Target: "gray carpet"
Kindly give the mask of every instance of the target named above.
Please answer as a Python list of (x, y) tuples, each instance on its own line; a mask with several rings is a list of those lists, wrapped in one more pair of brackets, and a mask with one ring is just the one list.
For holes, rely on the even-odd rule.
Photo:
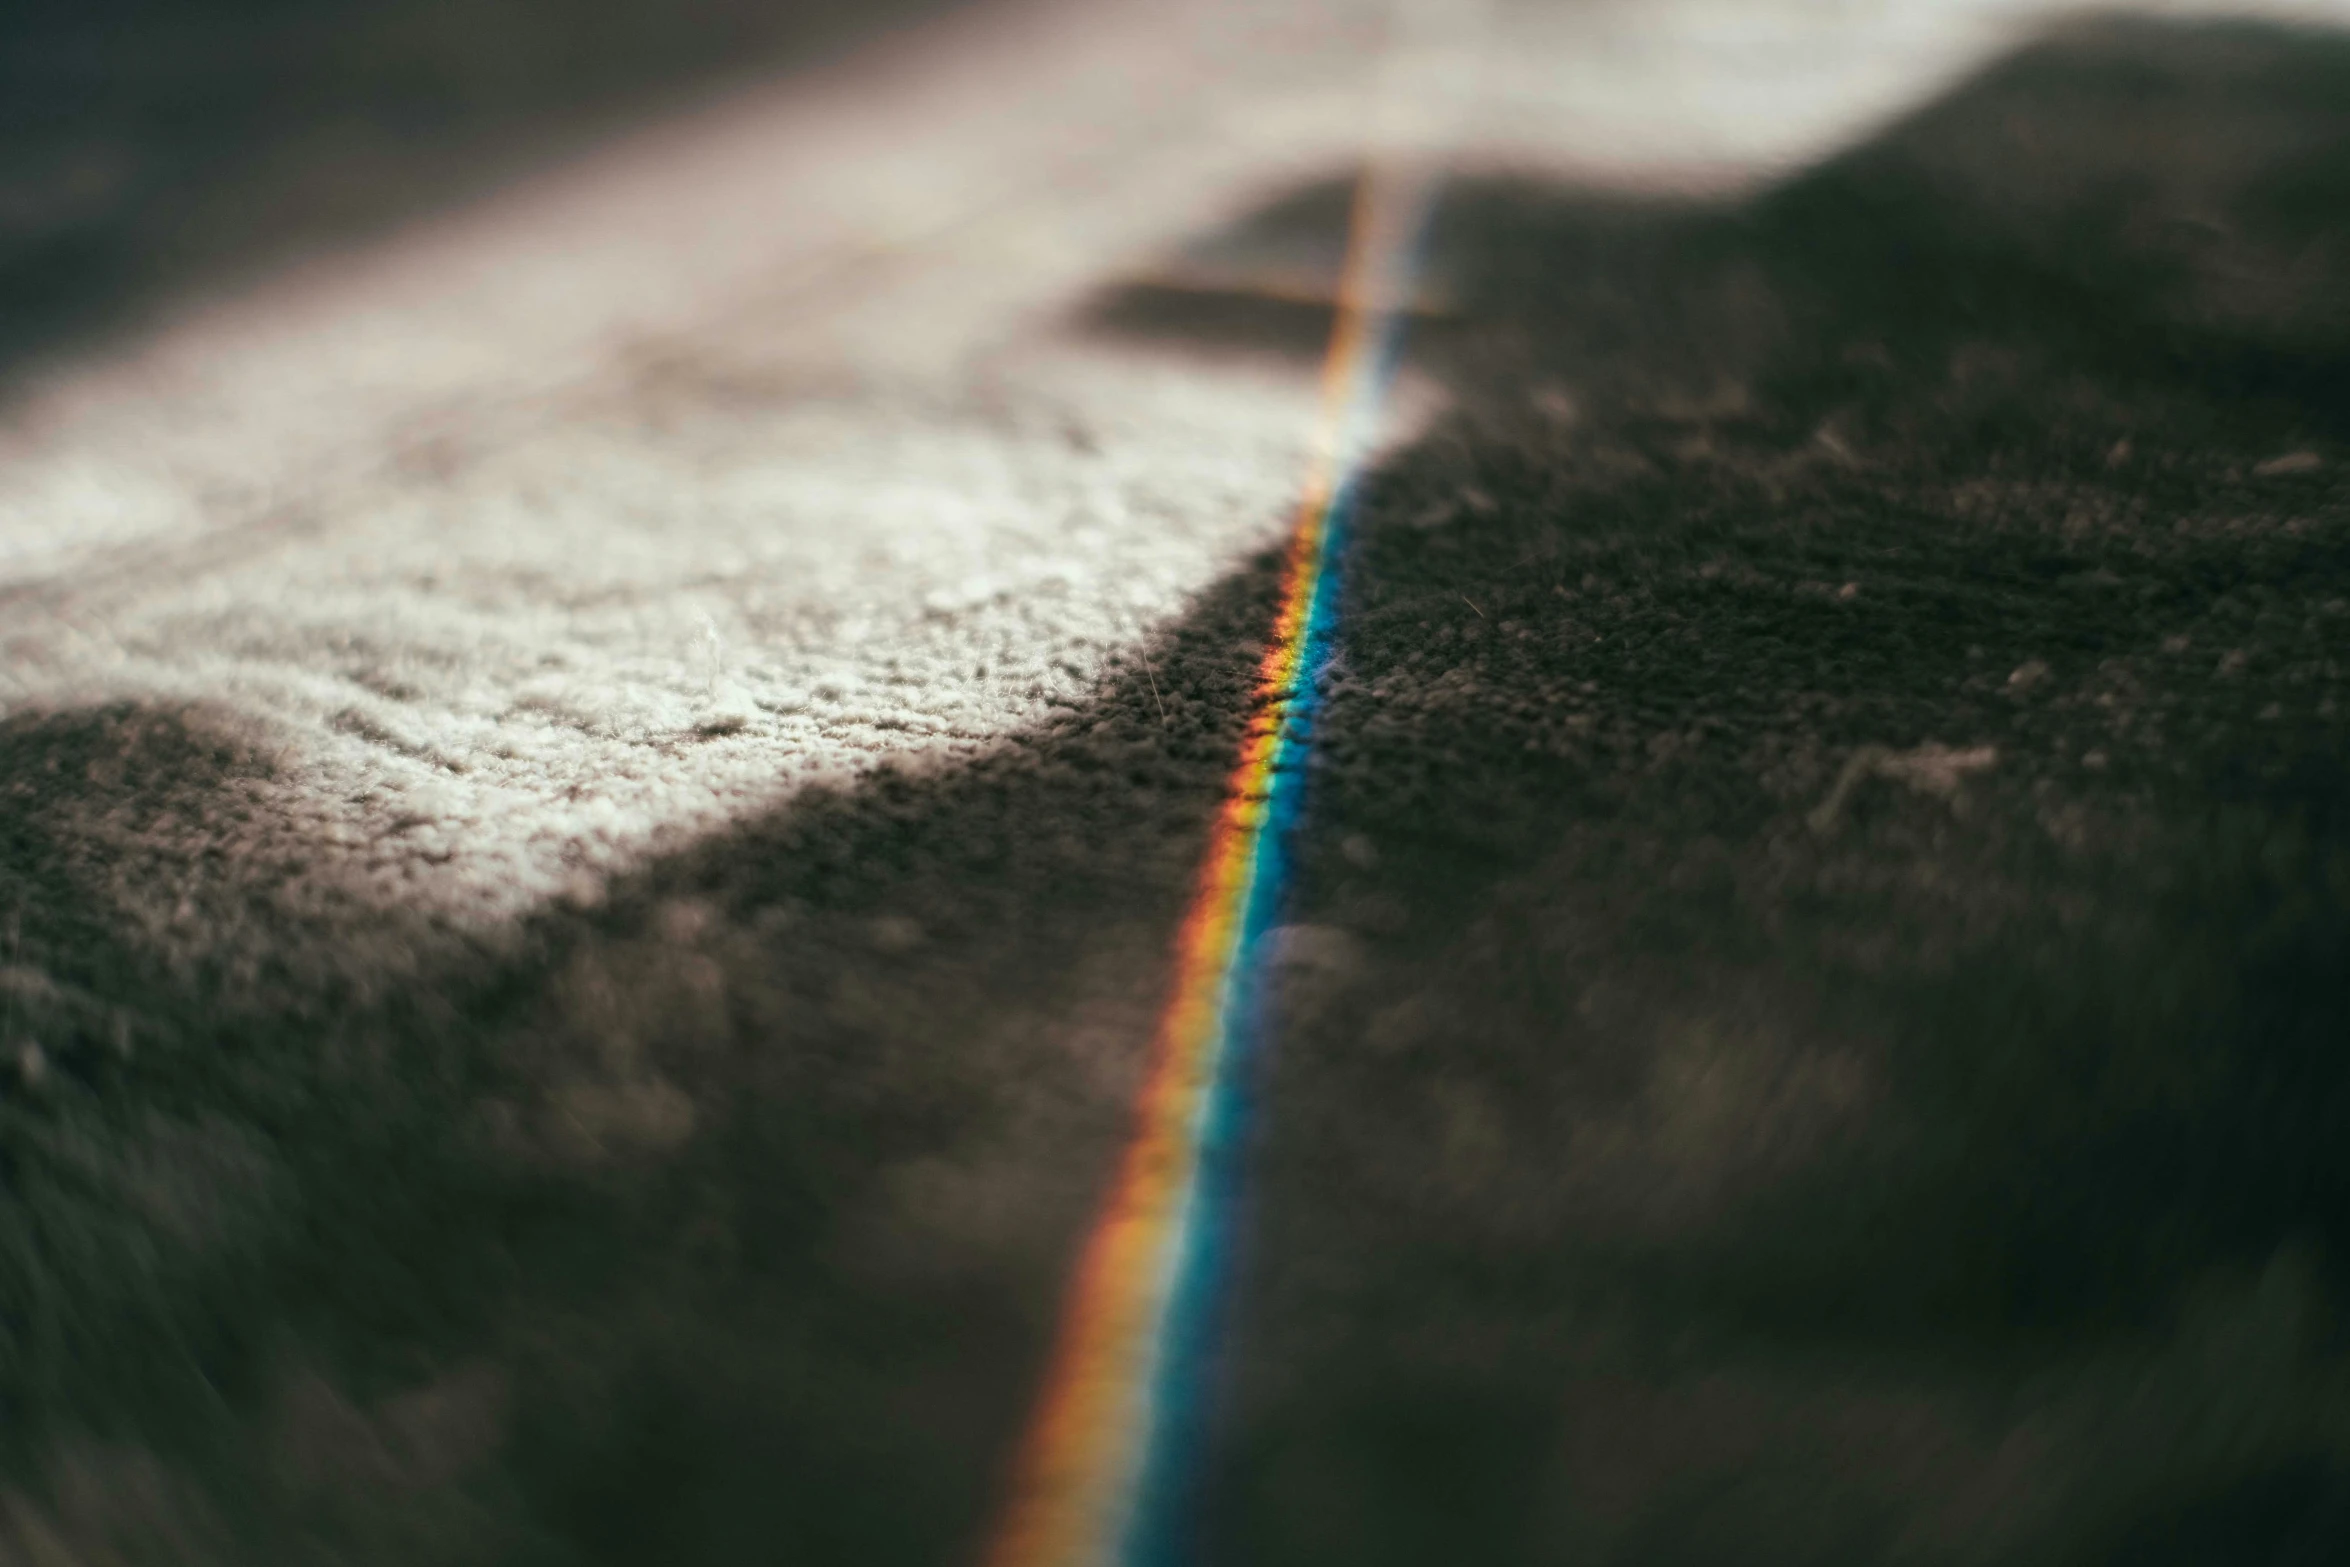
[(1374, 134), (1361, 111), (1397, 70), (1359, 14), (1201, 6), (971, 12), (708, 104), (357, 246), (210, 278), (177, 305), (19, 364), (0, 500), (0, 1168), (0, 1559), (38, 1563), (930, 1562), (969, 1559), (994, 1507), (1168, 979), (1168, 954), (1247, 712), (1330, 317), (1317, 302), (1366, 133), (1468, 146), (1437, 210), (1390, 439), (1361, 494), (1278, 974), (1201, 1518), (1212, 1563), (2320, 1563), (2350, 1552), (2350, 1384), (2338, 1317), (2350, 1205), (2350, 819), (2350, 42), (2314, 27), (2117, 20), (2027, 36), (1998, 14), (1508, 8), (1422, 45), (1487, 57), (1471, 107)]

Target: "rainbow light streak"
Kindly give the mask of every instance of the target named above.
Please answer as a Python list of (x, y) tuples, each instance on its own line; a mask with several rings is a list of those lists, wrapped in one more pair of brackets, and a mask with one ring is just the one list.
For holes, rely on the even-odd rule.
[(1195, 1482), (1241, 1163), (1245, 1100), (1240, 1084), (1257, 1017), (1256, 943), (1278, 914), (1285, 876), (1284, 842), (1300, 807), (1318, 671), (1327, 658), (1348, 505), (1393, 370), (1398, 328), (1432, 187), (1425, 178), (1367, 172), (1358, 182), (1325, 375), (1322, 434), (1289, 542), (1280, 608), (1259, 677), (1257, 701), (1177, 946), (1174, 987), (1155, 1039), (1131, 1140), (1074, 1275), (1053, 1360), (1020, 1456), (1012, 1504), (985, 1557), (987, 1567), (1177, 1567), (1191, 1556)]

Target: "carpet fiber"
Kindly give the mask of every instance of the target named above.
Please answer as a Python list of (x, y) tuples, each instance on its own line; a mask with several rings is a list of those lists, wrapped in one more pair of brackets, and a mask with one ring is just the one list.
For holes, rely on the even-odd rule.
[[(1353, 511), (1284, 913), (1257, 948), (1269, 999), (1193, 1525), (1206, 1563), (2322, 1563), (2350, 1551), (2350, 1369), (2339, 1319), (2350, 1247), (2350, 817), (2350, 41), (2309, 23), (2116, 20), (2027, 34), (2008, 13), (1928, 6), (1870, 20), (1777, 6), (1733, 50), (1719, 8), (1516, 7), (1387, 46), (1373, 13), (1197, 5), (973, 10), (726, 98), (361, 246), (293, 261), (18, 370), (0, 508), (0, 1561), (81, 1564), (971, 1561), (1003, 1506), (1077, 1254), (1123, 1147), (1185, 910), (1258, 692), (1359, 160), (1450, 148), (1387, 430)], [(1464, 95), (1424, 124), (1365, 124), (1399, 77)], [(1805, 111), (1739, 81), (1755, 49)]]

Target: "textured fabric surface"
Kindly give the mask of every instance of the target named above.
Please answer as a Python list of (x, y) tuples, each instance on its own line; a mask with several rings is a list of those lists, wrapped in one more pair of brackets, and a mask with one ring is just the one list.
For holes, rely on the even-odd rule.
[(2011, 7), (1727, 7), (1262, 8), (1202, 4), (979, 9), (646, 128), (533, 183), (213, 293), (18, 377), (0, 485), (0, 1559), (75, 1563), (949, 1561), (969, 1558), (991, 1517), (1168, 980), (1168, 956), (1241, 730), (1307, 447), (1348, 179), (1366, 150), (1454, 151), (1385, 448), (1360, 497), (1263, 1073), (1203, 1535), (1214, 1562), (2321, 1562), (2350, 1547), (2350, 1387), (2342, 1360), (2350, 783), (2350, 43), (2314, 23), (2114, 21), (2038, 33)]

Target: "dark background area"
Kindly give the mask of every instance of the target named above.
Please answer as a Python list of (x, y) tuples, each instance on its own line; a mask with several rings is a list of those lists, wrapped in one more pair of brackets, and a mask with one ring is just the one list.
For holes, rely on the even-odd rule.
[(437, 204), (479, 192), (580, 149), (632, 117), (827, 51), (945, 5), (942, 0), (23, 0), (0, 10), (0, 372), (25, 353), (103, 325), (236, 268), (363, 238)]

